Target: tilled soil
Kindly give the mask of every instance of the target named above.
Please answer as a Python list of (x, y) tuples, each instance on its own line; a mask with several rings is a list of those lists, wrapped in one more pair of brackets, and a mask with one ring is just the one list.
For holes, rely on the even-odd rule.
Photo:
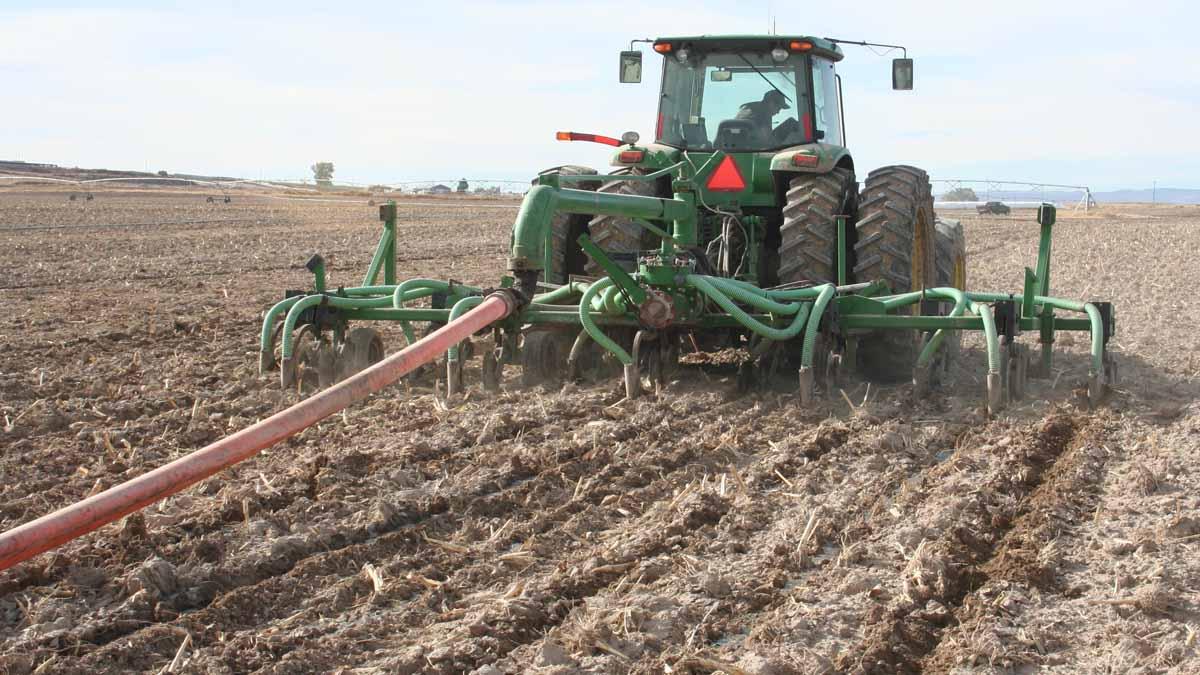
[[(466, 397), (445, 401), (430, 374), (406, 381), (256, 457), (123, 520), (0, 574), (0, 672), (427, 672), (440, 673), (1179, 672), (1197, 672), (1200, 416), (1200, 340), (1187, 322), (1181, 291), (1200, 278), (1188, 252), (1200, 244), (1200, 208), (1108, 206), (1089, 214), (1060, 212), (1052, 283), (1058, 296), (1116, 302), (1122, 379), (1104, 405), (1092, 410), (1078, 390), (1086, 375), (1085, 336), (1063, 336), (1052, 379), (1034, 381), (1027, 400), (992, 418), (983, 413), (981, 341), (969, 336), (951, 385), (919, 401), (908, 387), (853, 386), (804, 409), (784, 377), (765, 389), (739, 395), (733, 368), (717, 363), (683, 369), (661, 395), (626, 402), (618, 382), (523, 389), (509, 372), (499, 394), (479, 389), (477, 358), (468, 366)], [(377, 209), (364, 199), (323, 201), (239, 195), (229, 204), (178, 191), (108, 192), (72, 203), (64, 192), (0, 192), (0, 250), (7, 321), (0, 331), (0, 528), (8, 529), (172, 460), (296, 401), (256, 371), (259, 316), (285, 289), (309, 287), (304, 261), (317, 250), (328, 260), (332, 285), (357, 285), (378, 237)], [(501, 274), (516, 201), (422, 199), (401, 204), (399, 267), (402, 274), (493, 285)], [(965, 216), (971, 288), (1020, 291), (1021, 267), (1034, 264), (1038, 227), (1028, 211), (1008, 217)]]

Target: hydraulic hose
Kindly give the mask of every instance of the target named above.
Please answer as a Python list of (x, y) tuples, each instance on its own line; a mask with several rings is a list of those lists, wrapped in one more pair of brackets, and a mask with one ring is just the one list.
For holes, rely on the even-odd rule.
[(517, 305), (508, 293), (498, 292), (480, 300), (480, 305), (410, 346), (332, 387), (240, 431), (154, 470), (81, 501), (0, 534), (0, 571), (123, 517), (215, 474), (304, 429), (389, 385), (418, 367), (435, 359), (450, 346), (512, 313)]

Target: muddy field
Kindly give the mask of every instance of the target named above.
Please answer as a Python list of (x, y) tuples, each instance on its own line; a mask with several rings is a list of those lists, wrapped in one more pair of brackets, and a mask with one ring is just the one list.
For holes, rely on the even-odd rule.
[[(1200, 207), (1107, 206), (1089, 214), (1060, 211), (1052, 283), (1056, 296), (1116, 302), (1122, 380), (1106, 404), (1092, 411), (1078, 393), (1086, 372), (1085, 337), (1063, 337), (1053, 379), (1033, 381), (1031, 399), (991, 419), (982, 412), (982, 343), (968, 339), (953, 385), (925, 400), (913, 400), (910, 387), (853, 387), (804, 410), (786, 384), (739, 396), (733, 371), (690, 368), (660, 396), (623, 403), (619, 383), (522, 390), (512, 372), (498, 395), (481, 391), (474, 362), (465, 399), (445, 401), (428, 378), (407, 382), (195, 487), (0, 575), (0, 672), (713, 673), (921, 672), (1200, 673), (1200, 338), (1183, 299), (1199, 279)], [(286, 289), (310, 286), (303, 262), (315, 250), (327, 257), (332, 285), (357, 285), (378, 237), (377, 209), (364, 203), (240, 196), (228, 205), (185, 192), (99, 193), (94, 201), (69, 201), (64, 193), (0, 192), (0, 291), (5, 321), (0, 327), (0, 530), (10, 528), (167, 462), (279, 409), (296, 399), (256, 373), (259, 316)], [(400, 204), (400, 274), (493, 284), (502, 272), (515, 201), (430, 201)], [(1038, 227), (1027, 210), (1008, 218), (964, 214), (972, 289), (1019, 291), (1023, 266), (1034, 263)]]

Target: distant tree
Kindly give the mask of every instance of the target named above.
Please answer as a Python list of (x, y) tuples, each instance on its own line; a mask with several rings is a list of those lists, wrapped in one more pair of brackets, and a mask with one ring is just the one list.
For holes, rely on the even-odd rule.
[(318, 186), (327, 187), (331, 187), (334, 171), (334, 164), (331, 162), (317, 162), (310, 167), (314, 175), (315, 180)]
[(159, 170), (156, 174), (160, 177), (168, 177), (169, 175), (168, 171), (163, 170)]
[(946, 192), (943, 196), (943, 201), (980, 201), (973, 189), (965, 187), (959, 187)]

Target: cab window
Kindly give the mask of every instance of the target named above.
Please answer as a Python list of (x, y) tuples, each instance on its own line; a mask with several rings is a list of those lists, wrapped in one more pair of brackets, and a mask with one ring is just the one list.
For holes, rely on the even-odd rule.
[(812, 58), (812, 73), (814, 100), (815, 127), (819, 141), (836, 145), (842, 145), (840, 116), (840, 111), (834, 65), (830, 60), (822, 58)]
[(694, 53), (683, 61), (672, 55), (666, 58), (656, 137), (659, 142), (686, 149), (721, 149), (729, 151), (765, 151), (812, 142), (808, 73), (811, 69), (807, 55), (791, 54), (784, 60), (776, 60), (767, 52), (715, 52)]

